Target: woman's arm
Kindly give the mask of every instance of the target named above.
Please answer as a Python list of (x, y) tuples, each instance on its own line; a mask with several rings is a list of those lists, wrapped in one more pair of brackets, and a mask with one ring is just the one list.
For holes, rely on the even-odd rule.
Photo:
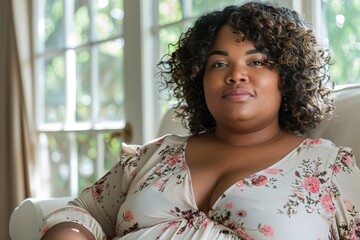
[(46, 233), (42, 239), (43, 240), (66, 240), (70, 239), (75, 240), (95, 240), (95, 237), (84, 227), (78, 224), (69, 222), (65, 222), (67, 223), (62, 223), (58, 224), (53, 227)]
[(332, 168), (333, 174), (332, 181), (333, 185), (330, 190), (332, 193), (335, 212), (334, 229), (336, 229), (339, 234), (339, 239), (360, 239), (359, 231), (360, 227), (360, 196), (359, 192), (360, 180), (360, 169), (357, 167), (354, 155), (350, 148), (342, 147), (339, 152), (336, 161)]
[[(114, 165), (112, 169), (107, 173), (93, 185), (82, 191), (80, 195), (65, 206), (57, 209), (48, 214), (44, 219), (39, 234), (39, 239), (47, 240), (70, 239), (77, 239), (104, 240), (116, 236), (115, 229), (118, 211), (126, 196), (126, 192), (133, 179), (133, 173), (137, 166), (138, 159), (136, 150), (132, 148), (126, 151), (122, 149), (122, 159)], [(77, 236), (72, 238), (70, 237), (64, 238), (70, 234)], [(66, 223), (71, 225), (64, 225)], [(57, 231), (55, 227), (59, 229)]]

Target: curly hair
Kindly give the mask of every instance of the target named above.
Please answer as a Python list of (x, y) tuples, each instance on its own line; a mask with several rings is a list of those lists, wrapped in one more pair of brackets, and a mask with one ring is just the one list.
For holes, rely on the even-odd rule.
[(160, 69), (162, 90), (170, 90), (170, 95), (178, 101), (175, 107), (176, 115), (181, 117), (183, 125), (194, 135), (216, 128), (215, 120), (209, 111), (205, 101), (203, 85), (203, 78), (209, 51), (214, 43), (218, 30), (226, 24), (230, 26), (245, 39), (249, 39), (254, 42), (256, 48), (268, 53), (267, 62), (280, 75), (279, 88), (282, 94), (282, 101), (279, 113), (279, 127), (287, 132), (298, 133), (305, 133), (308, 129), (315, 128), (317, 124), (332, 114), (334, 108), (331, 93), (333, 85), (328, 73), (328, 67), (330, 63), (330, 54), (328, 49), (321, 46), (317, 41), (310, 25), (303, 20), (297, 12), (284, 7), (276, 6), (255, 2), (251, 2), (238, 6), (229, 6), (220, 11), (216, 11), (202, 15), (186, 32), (182, 33), (172, 53), (166, 54), (158, 64)]

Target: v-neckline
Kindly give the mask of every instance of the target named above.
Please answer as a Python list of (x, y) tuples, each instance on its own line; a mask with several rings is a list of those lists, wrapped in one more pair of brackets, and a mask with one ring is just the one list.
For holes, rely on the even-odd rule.
[(272, 168), (274, 168), (279, 165), (286, 161), (292, 155), (296, 152), (298, 148), (304, 145), (310, 139), (308, 138), (303, 139), (297, 146), (296, 146), (283, 157), (268, 167), (255, 172), (243, 178), (238, 180), (227, 187), (224, 192), (220, 194), (221, 195), (216, 198), (216, 200), (212, 205), (209, 201), (209, 207), (207, 211), (208, 212), (201, 211), (199, 207), (196, 200), (192, 180), (191, 170), (188, 164), (187, 165), (185, 154), (187, 145), (189, 138), (189, 136), (185, 141), (183, 145), (183, 149), (181, 155), (182, 161), (183, 159), (185, 166), (186, 164), (186, 170), (189, 176), (189, 186), (192, 204), (195, 209), (209, 216), (209, 214), (214, 208), (215, 210), (217, 206), (221, 200), (223, 195), (227, 193), (240, 181), (246, 180), (248, 178), (253, 175), (257, 175), (263, 172), (267, 169)]

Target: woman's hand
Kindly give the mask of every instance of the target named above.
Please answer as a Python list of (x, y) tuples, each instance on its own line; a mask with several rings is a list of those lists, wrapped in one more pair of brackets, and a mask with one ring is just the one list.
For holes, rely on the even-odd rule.
[(75, 240), (95, 240), (94, 236), (87, 229), (82, 226), (81, 225), (69, 222), (65, 222), (67, 223), (61, 223), (56, 225), (49, 229), (49, 230), (44, 236), (41, 240), (66, 240), (70, 239)]

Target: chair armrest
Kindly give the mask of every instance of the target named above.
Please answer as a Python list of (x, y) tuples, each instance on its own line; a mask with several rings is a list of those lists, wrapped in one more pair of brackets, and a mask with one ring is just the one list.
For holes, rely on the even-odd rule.
[(69, 201), (73, 199), (72, 197), (64, 197), (60, 198), (50, 198), (44, 199), (32, 198), (28, 198), (21, 202), (18, 207), (15, 208), (10, 218), (9, 224), (9, 228), (10, 236), (12, 240), (22, 240), (26, 239), (31, 240), (39, 240), (40, 236), (39, 232), (44, 216), (53, 210), (62, 206), (66, 205)]

